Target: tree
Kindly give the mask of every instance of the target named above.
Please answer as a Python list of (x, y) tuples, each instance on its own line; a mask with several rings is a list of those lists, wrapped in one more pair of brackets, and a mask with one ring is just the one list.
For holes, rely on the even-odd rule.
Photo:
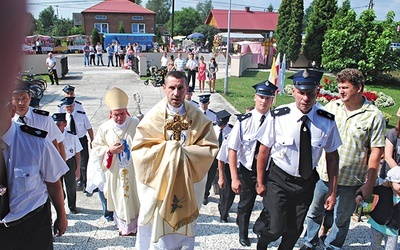
[(69, 33), (71, 35), (85, 35), (85, 34), (84, 30), (82, 26), (76, 26), (72, 27), (72, 28)]
[(170, 11), (172, 3), (172, 0), (149, 0), (146, 4), (146, 8), (155, 12), (156, 14), (156, 24), (164, 24), (169, 20), (171, 15)]
[(123, 22), (121, 21), (120, 20), (118, 31), (117, 33), (125, 33), (124, 26)]
[(97, 29), (95, 27), (92, 32), (91, 39), (92, 42), (95, 46), (99, 41), (100, 43), (100, 34), (99, 34)]
[(57, 18), (54, 12), (54, 10), (52, 6), (50, 6), (48, 7), (39, 13), (39, 17), (38, 22), (39, 26), (38, 27), (38, 33), (44, 35), (49, 35), (51, 34), (54, 23)]
[(212, 4), (212, 0), (202, 0), (204, 1), (199, 1), (196, 6), (196, 10), (199, 12), (200, 16), (200, 20), (204, 23), (210, 11), (213, 7)]
[(276, 35), (277, 40), (278, 50), (279, 51), (286, 54), (288, 61), (294, 62), (298, 59), (301, 47), (302, 36), (301, 35), (302, 30), (303, 10), (303, 0), (283, 0), (280, 6), (279, 10), (279, 14), (277, 30)]
[(314, 61), (316, 66), (319, 67), (321, 66), (322, 58), (322, 45), (324, 38), (326, 32), (330, 26), (333, 18), (337, 11), (336, 0), (315, 0), (313, 6), (313, 10), (310, 16), (308, 24), (306, 31), (306, 35), (304, 44), (303, 48), (303, 52), (306, 58), (310, 61)]
[(267, 9), (268, 12), (273, 12), (274, 9), (272, 4), (270, 2), (270, 4)]
[(334, 18), (332, 25), (325, 35), (323, 45), (323, 51), (322, 60), (324, 67), (330, 71), (337, 72), (345, 68), (356, 68), (363, 72), (368, 83), (372, 83), (379, 80), (383, 72), (395, 70), (399, 65), (400, 61), (398, 52), (390, 50), (390, 44), (396, 35), (397, 24), (394, 20), (395, 15), (393, 11), (389, 11), (385, 21), (375, 21), (376, 17), (373, 10), (367, 10), (363, 11), (357, 20), (356, 13), (350, 9), (349, 1), (347, 0)]
[(135, 3), (138, 5), (142, 5), (142, 0), (135, 0)]
[(63, 19), (55, 19), (53, 23), (53, 26), (50, 32), (50, 35), (53, 36), (62, 36), (71, 35), (70, 33), (73, 27), (73, 21), (69, 19), (61, 18)]
[(302, 30), (305, 32), (308, 25), (308, 22), (311, 15), (313, 11), (313, 7), (314, 1), (312, 1), (310, 5), (306, 8), (304, 15), (303, 20)]
[[(199, 26), (202, 22), (200, 20), (200, 15), (194, 8), (190, 7), (188, 8), (183, 8), (179, 11), (175, 11), (174, 24), (174, 34), (177, 34), (186, 36), (192, 33), (195, 27)], [(166, 23), (167, 27), (171, 34), (171, 29), (172, 23), (171, 19)]]
[(27, 29), (26, 34), (27, 36), (31, 36), (34, 35), (34, 31), (35, 32), (37, 28), (36, 23), (37, 25), (37, 21), (34, 17), (33, 14), (29, 12), (30, 13), (27, 13), (28, 28)]
[(210, 42), (211, 43), (213, 42), (214, 36), (220, 32), (221, 31), (213, 26), (203, 24), (195, 28), (193, 32), (197, 32), (202, 34), (206, 37), (205, 38), (204, 40), (208, 39)]

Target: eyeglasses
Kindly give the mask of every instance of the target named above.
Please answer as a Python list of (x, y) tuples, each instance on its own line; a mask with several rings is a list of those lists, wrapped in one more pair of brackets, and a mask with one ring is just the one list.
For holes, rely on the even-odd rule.
[(17, 102), (18, 103), (24, 103), (28, 101), (30, 99), (26, 97), (22, 97), (24, 98), (12, 98), (12, 100)]

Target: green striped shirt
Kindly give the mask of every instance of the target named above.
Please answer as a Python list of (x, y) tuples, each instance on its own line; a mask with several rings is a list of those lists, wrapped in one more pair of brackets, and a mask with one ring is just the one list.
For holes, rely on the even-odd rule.
[[(371, 147), (385, 147), (385, 137), (386, 123), (383, 115), (378, 108), (365, 99), (365, 101), (361, 108), (347, 115), (343, 102), (340, 100), (330, 102), (324, 107), (327, 111), (335, 115), (335, 120), (337, 124), (342, 141), (342, 145), (338, 148), (339, 158), (339, 174), (338, 185), (349, 186), (363, 185), (367, 174), (369, 153)], [(324, 153), (319, 162), (317, 169), (322, 180), (328, 181), (325, 156)]]

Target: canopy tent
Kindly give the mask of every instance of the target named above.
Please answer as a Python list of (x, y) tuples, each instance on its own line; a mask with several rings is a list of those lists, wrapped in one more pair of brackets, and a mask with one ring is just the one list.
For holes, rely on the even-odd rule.
[[(230, 33), (230, 39), (247, 39), (245, 40), (254, 39), (264, 39), (264, 36), (260, 34), (250, 33)], [(217, 34), (226, 39), (227, 39), (228, 35), (228, 33), (219, 33)]]

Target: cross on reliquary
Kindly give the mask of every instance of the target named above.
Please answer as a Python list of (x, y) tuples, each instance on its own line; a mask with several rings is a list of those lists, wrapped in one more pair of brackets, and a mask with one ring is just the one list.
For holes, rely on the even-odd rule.
[(166, 130), (172, 130), (173, 132), (173, 136), (174, 140), (179, 141), (180, 141), (181, 137), (181, 132), (185, 130), (188, 130), (189, 126), (189, 124), (183, 120), (183, 118), (179, 115), (175, 115), (172, 121), (167, 123), (166, 126)]

